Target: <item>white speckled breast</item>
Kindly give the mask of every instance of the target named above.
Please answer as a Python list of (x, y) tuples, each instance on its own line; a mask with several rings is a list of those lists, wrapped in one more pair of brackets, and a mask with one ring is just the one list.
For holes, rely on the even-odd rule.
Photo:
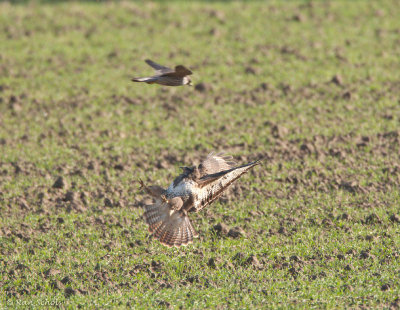
[(190, 196), (193, 192), (193, 189), (196, 183), (192, 180), (185, 179), (178, 183), (174, 188), (174, 183), (171, 183), (169, 187), (167, 188), (166, 193), (167, 198), (171, 198), (179, 196), (180, 197), (186, 197)]

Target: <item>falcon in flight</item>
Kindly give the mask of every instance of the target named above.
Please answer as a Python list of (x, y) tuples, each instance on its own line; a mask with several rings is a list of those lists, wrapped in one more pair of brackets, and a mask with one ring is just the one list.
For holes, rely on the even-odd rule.
[(169, 86), (176, 86), (187, 85), (191, 86), (191, 80), (189, 76), (193, 73), (188, 69), (182, 65), (178, 65), (173, 69), (160, 65), (148, 59), (144, 61), (156, 70), (156, 74), (154, 76), (138, 78), (133, 78), (132, 81), (137, 82), (144, 82), (150, 84), (157, 84)]
[(155, 199), (155, 203), (151, 205), (146, 205), (144, 215), (146, 221), (149, 226), (149, 230), (160, 242), (168, 247), (186, 245), (192, 242), (194, 238), (199, 236), (193, 227), (188, 216), (188, 212), (198, 212), (216, 200), (233, 182), (241, 177), (245, 173), (260, 163), (259, 160), (240, 166), (235, 166), (231, 156), (223, 156), (221, 153), (217, 154), (210, 153), (199, 166), (182, 167), (183, 171), (170, 185), (166, 190), (158, 186), (146, 186), (142, 180), (139, 180), (142, 189)]

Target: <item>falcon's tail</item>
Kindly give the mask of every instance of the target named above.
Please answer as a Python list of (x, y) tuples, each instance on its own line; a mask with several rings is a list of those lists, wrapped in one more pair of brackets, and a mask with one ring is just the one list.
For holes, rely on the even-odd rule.
[(195, 237), (199, 236), (193, 227), (188, 216), (182, 211), (175, 211), (169, 208), (168, 204), (164, 203), (156, 203), (154, 204), (145, 206), (145, 211), (144, 216), (149, 226), (149, 230), (153, 235), (156, 238), (163, 244), (169, 247), (175, 246), (178, 247), (182, 245), (187, 245), (192, 242)]

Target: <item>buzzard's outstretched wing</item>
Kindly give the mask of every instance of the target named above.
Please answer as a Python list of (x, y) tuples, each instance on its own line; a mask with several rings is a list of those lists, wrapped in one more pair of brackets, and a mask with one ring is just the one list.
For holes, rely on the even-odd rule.
[(164, 74), (174, 72), (174, 70), (172, 69), (158, 64), (149, 59), (146, 59), (145, 62), (150, 66), (156, 70), (157, 74)]
[(254, 162), (227, 170), (223, 171), (213, 174), (209, 174), (204, 176), (197, 182), (200, 188), (197, 198), (193, 206), (196, 212), (200, 211), (202, 209), (220, 197), (223, 192), (236, 180), (252, 168), (260, 163), (260, 160)]
[(213, 174), (233, 168), (236, 163), (233, 161), (231, 156), (223, 156), (223, 153), (219, 153), (215, 154), (214, 153), (210, 153), (202, 163), (198, 167), (201, 177), (211, 174)]
[[(169, 247), (176, 246), (187, 245), (192, 242), (194, 238), (198, 236), (198, 235), (191, 223), (189, 218), (184, 211), (179, 210), (179, 211), (172, 210), (167, 203), (158, 201), (154, 204), (145, 206), (145, 211), (144, 216), (149, 226), (149, 230), (153, 235), (156, 238), (163, 244)], [(181, 199), (176, 197), (173, 199)]]

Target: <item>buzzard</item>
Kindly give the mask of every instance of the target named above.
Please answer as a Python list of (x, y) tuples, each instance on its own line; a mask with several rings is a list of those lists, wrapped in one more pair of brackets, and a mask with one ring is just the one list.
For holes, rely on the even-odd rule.
[(132, 81), (137, 82), (144, 82), (150, 84), (157, 84), (169, 86), (176, 86), (187, 85), (191, 86), (191, 80), (189, 76), (193, 73), (188, 69), (182, 65), (177, 65), (174, 70), (170, 68), (160, 65), (148, 59), (144, 61), (156, 70), (156, 74), (154, 76), (138, 78), (133, 78)]
[(158, 186), (146, 186), (142, 180), (139, 180), (142, 189), (155, 199), (155, 203), (151, 205), (146, 205), (144, 215), (146, 221), (149, 226), (149, 230), (160, 242), (168, 247), (186, 245), (192, 242), (194, 238), (198, 236), (197, 232), (193, 227), (188, 216), (188, 212), (198, 212), (216, 200), (231, 184), (245, 173), (260, 163), (259, 160), (240, 166), (235, 166), (231, 156), (224, 156), (220, 153), (216, 154), (210, 153), (198, 166), (186, 167), (181, 167), (183, 171), (170, 185), (166, 190)]

